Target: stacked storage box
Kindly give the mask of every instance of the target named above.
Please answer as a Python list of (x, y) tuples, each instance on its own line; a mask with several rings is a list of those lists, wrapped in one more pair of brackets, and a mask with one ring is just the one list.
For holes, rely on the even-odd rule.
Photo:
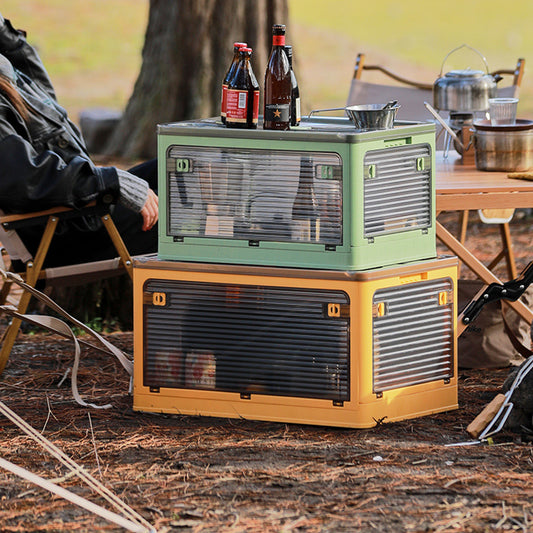
[(368, 428), (381, 419), (391, 421), (457, 408), (455, 340), (456, 259), (435, 257), (434, 125), (401, 122), (389, 130), (360, 132), (346, 119), (320, 118), (304, 120), (299, 128), (286, 132), (226, 129), (213, 120), (170, 124), (158, 127), (160, 230), (158, 257), (136, 262), (134, 271), (135, 357), (134, 409), (145, 411), (194, 414)]

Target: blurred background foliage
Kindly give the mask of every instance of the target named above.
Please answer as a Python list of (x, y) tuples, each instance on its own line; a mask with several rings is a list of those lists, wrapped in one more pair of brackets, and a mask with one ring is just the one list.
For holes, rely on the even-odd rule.
[[(341, 106), (345, 104), (357, 52), (365, 52), (368, 63), (379, 63), (407, 76), (431, 83), (439, 76), (444, 58), (453, 49), (463, 44), (474, 47), (484, 55), (491, 70), (514, 67), (518, 57), (526, 57), (526, 73), (522, 86), (519, 113), (520, 118), (531, 118), (533, 111), (533, 60), (528, 54), (533, 48), (533, 32), (529, 29), (533, 16), (533, 2), (529, 0), (515, 0), (506, 4), (492, 0), (452, 0), (442, 3), (413, 0), (364, 2), (349, 0), (289, 0), (290, 17), (287, 26), (287, 40), (294, 48), (296, 72), (301, 89), (303, 114), (315, 109)], [(27, 30), (30, 42), (38, 47), (54, 81), (60, 100), (75, 120), (81, 109), (91, 107), (105, 107), (123, 109), (131, 93), (141, 65), (141, 54), (149, 7), (148, 0), (45, 0), (2, 0), (2, 14), (20, 28)], [(477, 54), (464, 49), (448, 57), (443, 72), (456, 68), (484, 69), (483, 62)], [(263, 73), (255, 72), (261, 86)]]

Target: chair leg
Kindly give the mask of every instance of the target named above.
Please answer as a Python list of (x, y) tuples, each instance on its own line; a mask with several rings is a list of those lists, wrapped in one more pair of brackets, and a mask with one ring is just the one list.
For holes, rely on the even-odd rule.
[[(34, 260), (27, 264), (26, 275), (26, 283), (33, 287), (36, 285), (41, 271), (53, 236), (59, 220), (56, 216), (50, 216), (48, 220), (36, 254)], [(1, 340), (0, 359), (0, 374), (3, 372), (20, 328), (21, 324), (21, 320), (17, 318), (13, 318), (11, 322), (4, 332)], [(28, 291), (23, 291), (18, 306), (17, 310), (19, 314), (25, 314), (31, 299), (31, 295)]]
[[(5, 305), (6, 303), (11, 290), (12, 284), (12, 282), (8, 280), (4, 280), (2, 286), (0, 290), (0, 305)], [(5, 267), (4, 263), (3, 267), (6, 272), (10, 269)]]
[(5, 305), (6, 302), (10, 292), (12, 284), (10, 281), (5, 280), (0, 291), (0, 305)]
[[(0, 290), (0, 305), (5, 305), (11, 290), (12, 283), (8, 280), (4, 280), (2, 286)], [(10, 270), (6, 264), (4, 258), (8, 256), (7, 251), (2, 247), (0, 250), (0, 267), (6, 272)]]
[(115, 225), (112, 219), (109, 215), (102, 216), (102, 220), (111, 239), (118, 253), (127, 272), (131, 279), (133, 279), (133, 266), (131, 257), (124, 243), (122, 238)]
[[(26, 280), (27, 284), (34, 287), (39, 279), (48, 250), (59, 220), (56, 216), (50, 215), (33, 262), (27, 263)], [(133, 279), (133, 266), (131, 257), (112, 219), (109, 215), (103, 215), (102, 220), (129, 276)], [(0, 355), (0, 375), (4, 369), (21, 326), (21, 319), (13, 318), (0, 340), (1, 344)], [(17, 310), (19, 314), (25, 314), (31, 299), (31, 293), (24, 291), (19, 301)], [(0, 297), (4, 295), (0, 292)]]
[[(13, 318), (11, 322), (4, 332), (1, 340), (2, 344), (0, 351), (0, 373), (2, 372), (6, 364), (17, 336), (21, 325), (21, 320), (17, 318)], [(31, 294), (25, 290), (22, 294), (17, 307), (17, 312), (21, 314), (25, 313), (28, 307), (31, 298)], [(32, 264), (27, 268), (27, 273), (31, 275)]]

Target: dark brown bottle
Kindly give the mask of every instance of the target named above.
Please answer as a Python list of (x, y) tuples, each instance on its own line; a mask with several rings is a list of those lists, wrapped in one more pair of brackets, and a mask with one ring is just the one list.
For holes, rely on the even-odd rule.
[(286, 44), (285, 49), (288, 58), (291, 71), (291, 117), (290, 126), (299, 126), (301, 121), (300, 98), (299, 88), (298, 84), (297, 79), (294, 72), (292, 57), (293, 59), (292, 46)]
[(293, 226), (295, 235), (298, 240), (311, 241), (316, 240), (317, 212), (318, 211), (313, 182), (314, 176), (314, 166), (311, 158), (303, 155), (300, 162), (300, 170), (298, 187), (294, 201), (292, 211)]
[(226, 127), (243, 128), (253, 129), (257, 128), (259, 103), (259, 86), (253, 71), (251, 63), (252, 48), (241, 48), (239, 52), (240, 59), (233, 77), (228, 83), (226, 105)]
[(233, 58), (228, 69), (222, 83), (221, 108), (221, 120), (224, 125), (226, 121), (226, 104), (227, 90), (228, 84), (231, 79), (234, 75), (235, 70), (238, 64), (240, 59), (239, 52), (240, 49), (247, 46), (247, 43), (243, 42), (235, 42), (233, 46)]
[(292, 85), (291, 82), (291, 71), (288, 58), (284, 49), (285, 43), (285, 25), (274, 25), (272, 31), (272, 48), (266, 69), (264, 87), (264, 129), (287, 130), (290, 128), (290, 110)]

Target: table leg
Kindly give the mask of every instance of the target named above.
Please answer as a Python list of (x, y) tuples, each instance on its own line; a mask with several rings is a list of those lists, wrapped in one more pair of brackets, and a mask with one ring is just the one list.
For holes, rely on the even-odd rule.
[[(502, 283), (491, 271), (457, 240), (438, 220), (436, 223), (436, 237), (449, 249), (472, 271), (483, 281), (487, 284), (494, 283)], [(516, 312), (530, 324), (533, 322), (533, 311), (520, 300), (515, 302), (507, 302)]]
[[(460, 212), (460, 227), (459, 242), (464, 245), (466, 238), (467, 231), (469, 219), (469, 210), (465, 210)], [(461, 262), (459, 262), (458, 271), (458, 275), (460, 278), (461, 266)]]

